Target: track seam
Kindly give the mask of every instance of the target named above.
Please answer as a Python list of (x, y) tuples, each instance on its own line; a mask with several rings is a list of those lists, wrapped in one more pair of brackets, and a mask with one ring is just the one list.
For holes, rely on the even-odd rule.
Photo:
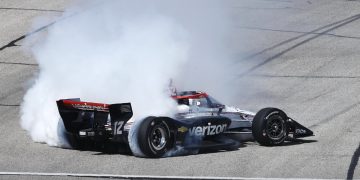
[(184, 180), (192, 179), (197, 180), (258, 180), (265, 179), (269, 180), (284, 179), (303, 180), (312, 179), (310, 178), (258, 178), (236, 177), (222, 177), (200, 176), (163, 176), (141, 175), (126, 175), (104, 174), (91, 174), (69, 173), (50, 173), (30, 172), (0, 172), (0, 177), (1, 175), (26, 176), (45, 176), (52, 177), (50, 176), (67, 177), (75, 177), (86, 178), (84, 177), (93, 178), (98, 178), (119, 179), (148, 179), (167, 180), (171, 179)]
[(33, 66), (38, 66), (38, 64), (33, 63), (29, 63), (15, 62), (0, 62), (0, 64), (14, 65), (18, 65)]
[[(74, 16), (78, 14), (83, 12), (83, 11), (81, 12), (76, 12), (72, 14), (62, 18), (54, 21), (35, 30), (29, 33), (23, 35), (16, 39), (11, 41), (7, 44), (1, 47), (0, 46), (0, 51), (2, 51), (7, 48), (9, 48), (15, 46), (20, 46), (16, 44), (18, 41), (22, 40), (27, 37), (39, 32), (43, 30), (48, 28), (58, 22)], [(38, 64), (22, 63), (18, 63), (4, 62), (0, 62), (0, 64), (7, 64), (20, 65), (37, 66), (38, 66)], [(60, 12), (64, 12), (66, 11), (62, 11)], [(31, 10), (32, 9), (29, 9), (27, 10)], [(37, 10), (35, 9), (34, 9), (33, 10)], [(100, 2), (99, 4), (101, 4)], [(20, 7), (19, 9), (21, 9)]]
[(17, 104), (0, 104), (0, 107), (18, 107), (21, 105)]
[[(276, 48), (291, 42), (301, 38), (312, 34), (322, 30), (338, 24), (341, 23), (345, 22), (359, 15), (360, 14), (353, 16), (352, 16), (336, 22), (332, 23), (326, 25), (315, 29), (305, 34), (302, 34), (298, 36), (285, 40), (281, 42), (270, 47), (264, 49), (256, 53), (254, 53), (245, 57), (244, 59), (250, 59), (255, 57), (268, 51)], [(323, 34), (322, 32), (321, 34)]]
[(57, 12), (61, 13), (59, 12), (63, 12), (65, 11), (57, 10), (50, 10), (44, 9), (28, 8), (20, 8), (4, 7), (0, 7), (0, 10), (12, 10), (27, 11), (38, 11), (53, 12)]
[(316, 76), (317, 75), (313, 76), (309, 75), (307, 76), (289, 75), (275, 75), (259, 74), (254, 74), (249, 76), (257, 77), (261, 77), (276, 78), (297, 78), (314, 79), (359, 79), (360, 77), (360, 76), (320, 76), (322, 75)]
[[(346, 18), (346, 20), (341, 21), (337, 23), (332, 23), (337, 26), (331, 27), (330, 25), (331, 28), (321, 32), (320, 34), (316, 35), (299, 42), (299, 43), (296, 44), (268, 58), (262, 62), (256, 65), (244, 72), (238, 75), (240, 76), (240, 77), (248, 74), (266, 64), (279, 57), (292, 50), (321, 36), (325, 33), (327, 33), (334, 30), (344, 26), (357, 20), (360, 19), (360, 13), (349, 18)], [(296, 39), (299, 37), (305, 36), (310, 34), (305, 34), (307, 35), (302, 35), (297, 37)]]
[(236, 28), (245, 29), (255, 30), (264, 31), (281, 32), (289, 33), (304, 34), (304, 35), (307, 34), (319, 35), (319, 34), (332, 37), (341, 38), (355, 39), (360, 40), (360, 37), (352, 36), (339, 35), (331, 33), (323, 33), (325, 34), (313, 32), (299, 31), (288, 30), (274, 29), (267, 28), (255, 27), (239, 26)]

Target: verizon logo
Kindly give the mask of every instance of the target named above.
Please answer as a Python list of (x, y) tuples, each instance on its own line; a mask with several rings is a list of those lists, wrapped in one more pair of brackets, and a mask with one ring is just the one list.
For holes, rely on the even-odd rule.
[(189, 129), (190, 136), (199, 136), (210, 135), (214, 135), (219, 134), (223, 132), (227, 129), (227, 124), (221, 124), (219, 125), (215, 125), (201, 126), (193, 127)]

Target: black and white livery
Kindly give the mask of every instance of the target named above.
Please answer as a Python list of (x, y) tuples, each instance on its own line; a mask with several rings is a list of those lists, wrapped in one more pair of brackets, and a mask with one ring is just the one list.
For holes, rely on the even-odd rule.
[(251, 135), (260, 145), (269, 146), (281, 145), (284, 141), (303, 137), (312, 136), (313, 132), (289, 117), (282, 110), (275, 108), (266, 108), (262, 109), (256, 114), (251, 112), (228, 106), (220, 103), (206, 93), (198, 91), (186, 91), (174, 94), (172, 97), (178, 104), (178, 113), (173, 117), (159, 117), (151, 116), (139, 121), (134, 122), (132, 107), (130, 103), (110, 104), (83, 102), (78, 99), (62, 99), (57, 102), (60, 115), (65, 127), (67, 136), (70, 143), (74, 148), (79, 148), (85, 144), (91, 142), (95, 142), (99, 144), (106, 143), (116, 143), (130, 147), (134, 154), (153, 158), (162, 157), (168, 152), (178, 147), (188, 150), (195, 150), (204, 149), (233, 150), (239, 148), (239, 141), (236, 135), (247, 134)]

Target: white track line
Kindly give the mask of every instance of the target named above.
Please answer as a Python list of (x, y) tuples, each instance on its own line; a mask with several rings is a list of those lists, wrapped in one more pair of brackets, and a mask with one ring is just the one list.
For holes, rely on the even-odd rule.
[(198, 176), (154, 176), (148, 175), (150, 176), (144, 175), (126, 175), (104, 174), (92, 174), (70, 173), (51, 173), (31, 172), (0, 172), (0, 176), (3, 175), (34, 176), (60, 176), (65, 177), (63, 176), (72, 177), (89, 177), (94, 178), (125, 179), (152, 179), (165, 180), (172, 179), (185, 180), (189, 179), (200, 180), (259, 180), (263, 179), (270, 180), (277, 180), (281, 179), (282, 180), (286, 179), (295, 180), (311, 180), (308, 178), (257, 178), (235, 177), (220, 177)]

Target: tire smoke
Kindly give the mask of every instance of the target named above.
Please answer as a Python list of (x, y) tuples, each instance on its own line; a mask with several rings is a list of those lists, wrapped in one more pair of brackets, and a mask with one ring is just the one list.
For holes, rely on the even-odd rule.
[[(55, 101), (64, 98), (80, 98), (84, 101), (111, 103), (131, 102), (136, 119), (140, 119), (152, 115), (161, 115), (172, 116), (175, 112), (176, 104), (169, 96), (167, 89), (171, 77), (180, 89), (209, 91), (218, 95), (217, 90), (231, 79), (229, 61), (226, 49), (226, 44), (230, 21), (227, 14), (226, 4), (219, 0), (199, 0), (195, 1), (187, 0), (110, 0), (103, 3), (96, 1), (85, 1), (80, 5), (74, 6), (65, 11), (63, 18), (76, 11), (82, 11), (47, 28), (47, 32), (41, 39), (33, 40), (39, 36), (28, 37), (27, 41), (31, 44), (31, 51), (39, 65), (39, 71), (35, 78), (34, 84), (26, 92), (21, 108), (21, 126), (28, 131), (33, 140), (54, 146), (67, 147), (62, 132), (58, 133), (59, 115)], [(95, 3), (97, 7), (85, 8)], [(226, 93), (222, 87), (222, 93)]]

